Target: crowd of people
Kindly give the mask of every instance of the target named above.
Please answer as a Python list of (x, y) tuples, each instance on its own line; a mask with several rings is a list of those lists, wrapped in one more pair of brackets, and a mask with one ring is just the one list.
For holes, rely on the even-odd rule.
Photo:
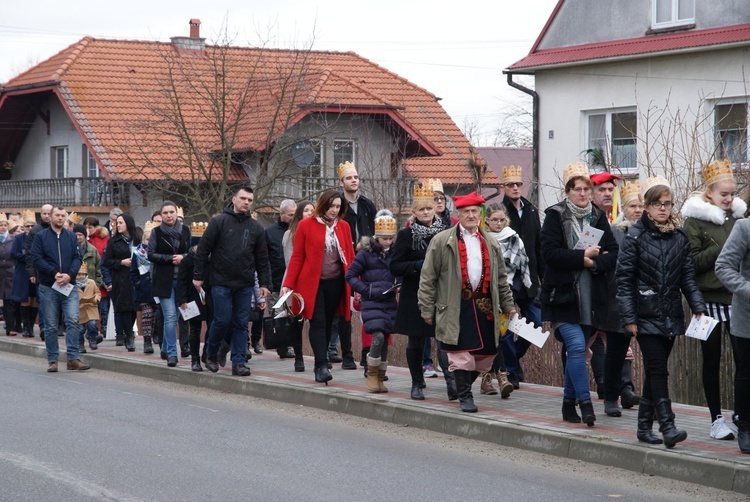
[[(738, 439), (741, 452), (750, 454), (750, 330), (750, 306), (750, 220), (728, 162), (713, 162), (702, 169), (704, 187), (683, 203), (681, 227), (671, 185), (661, 176), (626, 183), (609, 171), (593, 174), (582, 164), (569, 164), (563, 172), (564, 198), (543, 212), (521, 195), (524, 182), (521, 167), (503, 167), (502, 202), (488, 204), (478, 192), (448, 198), (439, 179), (416, 183), (409, 217), (402, 229), (392, 211), (377, 206), (359, 190), (359, 173), (350, 161), (338, 166), (340, 187), (324, 191), (315, 202), (282, 200), (277, 221), (265, 230), (251, 213), (254, 197), (251, 186), (238, 188), (224, 210), (211, 219), (201, 236), (193, 236), (176, 203), (166, 200), (141, 229), (130, 215), (115, 208), (103, 227), (93, 215), (85, 219), (60, 207), (42, 206), (40, 224), (32, 212), (0, 217), (0, 283), (7, 336), (32, 337), (38, 311), (40, 334), (46, 345), (49, 373), (58, 371), (58, 336), (66, 336), (67, 370), (88, 370), (79, 355), (98, 348), (113, 310), (116, 346), (135, 352), (135, 330), (143, 337), (143, 353), (159, 352), (170, 368), (189, 356), (192, 370), (217, 372), (230, 359), (233, 376), (249, 376), (251, 352), (262, 353), (262, 319), (283, 294), (291, 298), (292, 312), (304, 318), (314, 358), (313, 380), (328, 385), (335, 362), (345, 371), (358, 368), (352, 352), (352, 310), (359, 310), (362, 322), (362, 364), (368, 392), (387, 393), (389, 349), (394, 334), (406, 336), (406, 359), (411, 377), (411, 399), (423, 401), (426, 379), (442, 371), (448, 398), (466, 412), (477, 412), (471, 387), (480, 379), (480, 393), (508, 398), (524, 381), (522, 361), (531, 343), (506, 328), (515, 314), (553, 334), (559, 342), (564, 369), (562, 420), (594, 426), (597, 419), (589, 387), (589, 366), (606, 415), (620, 418), (623, 409), (638, 406), (637, 439), (669, 448), (686, 439), (688, 433), (677, 428), (669, 394), (668, 360), (676, 338), (686, 332), (682, 296), (695, 317), (709, 316), (719, 322), (702, 345), (703, 383), (710, 416), (710, 437), (721, 440)], [(728, 421), (722, 412), (719, 379), (723, 331), (727, 332), (733, 349), (735, 414)], [(294, 359), (294, 371), (305, 372), (301, 330), (290, 346), (277, 348), (278, 357)], [(633, 385), (631, 340), (636, 339), (643, 357), (644, 379), (640, 396)], [(192, 317), (180, 315), (193, 303), (197, 308)], [(432, 340), (436, 344), (437, 366), (432, 363)], [(652, 431), (656, 420), (661, 437)]]

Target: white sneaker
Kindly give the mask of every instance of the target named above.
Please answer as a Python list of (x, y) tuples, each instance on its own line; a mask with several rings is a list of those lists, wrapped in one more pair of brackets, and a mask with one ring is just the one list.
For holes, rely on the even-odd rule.
[(735, 437), (733, 432), (727, 425), (725, 421), (723, 416), (718, 415), (716, 420), (712, 424), (710, 433), (710, 437), (715, 439), (724, 440), (731, 440)]
[(733, 419), (730, 422), (726, 423), (727, 427), (732, 431), (736, 438), (738, 435), (738, 429), (735, 423), (734, 422), (735, 417), (733, 415)]
[(433, 365), (425, 365), (427, 366), (423, 366), (423, 374), (424, 378), (433, 378), (438, 376), (437, 373), (434, 368)]

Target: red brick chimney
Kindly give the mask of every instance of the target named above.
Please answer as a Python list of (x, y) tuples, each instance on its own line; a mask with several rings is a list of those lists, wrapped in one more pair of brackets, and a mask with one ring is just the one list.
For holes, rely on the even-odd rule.
[(189, 23), (190, 29), (190, 38), (200, 38), (200, 27), (201, 21), (198, 19), (192, 18), (194, 19), (190, 19)]
[(193, 18), (189, 20), (190, 32), (190, 37), (171, 37), (171, 40), (174, 47), (183, 54), (192, 53), (199, 53), (206, 50), (205, 39), (200, 37), (200, 28), (201, 20)]

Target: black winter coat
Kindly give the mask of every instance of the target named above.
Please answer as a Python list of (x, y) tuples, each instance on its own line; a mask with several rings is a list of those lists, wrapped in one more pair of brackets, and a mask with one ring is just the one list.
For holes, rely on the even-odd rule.
[(418, 337), (435, 337), (435, 327), (424, 322), (418, 305), (417, 294), (419, 287), (421, 269), (426, 253), (426, 249), (420, 250), (412, 249), (412, 229), (408, 227), (399, 231), (393, 247), (393, 254), (390, 264), (390, 270), (393, 276), (400, 277), (402, 282), (396, 319), (393, 331), (400, 334)]
[(385, 294), (383, 293), (394, 287), (396, 281), (389, 268), (393, 255), (393, 248), (389, 249), (383, 257), (382, 249), (374, 238), (371, 238), (357, 254), (355, 259), (348, 268), (345, 278), (355, 292), (359, 293), (362, 299), (361, 316), (366, 333), (373, 333), (379, 331), (389, 335), (393, 331), (398, 306), (395, 289)]
[(122, 266), (121, 261), (125, 259), (132, 258), (132, 253), (131, 244), (124, 239), (123, 235), (117, 234), (109, 240), (108, 244), (104, 252), (103, 264), (108, 268), (111, 276), (112, 284), (111, 296), (115, 312), (127, 312), (136, 310), (134, 296), (134, 291), (132, 283), (130, 279), (130, 267)]
[[(373, 202), (360, 194), (357, 201), (357, 210), (356, 214), (351, 208), (351, 205), (348, 206), (344, 219), (349, 225), (352, 234), (353, 246), (355, 249), (359, 241), (362, 237), (370, 237), (374, 235), (374, 222), (377, 211)], [(348, 204), (348, 203), (342, 193), (342, 200)]]
[(152, 265), (152, 297), (167, 298), (172, 295), (173, 283), (176, 278), (176, 267), (173, 263), (173, 255), (177, 254), (186, 255), (190, 247), (191, 237), (189, 226), (183, 225), (179, 244), (176, 246), (164, 231), (158, 227), (154, 228), (148, 243), (148, 258)]
[(207, 320), (208, 306), (211, 297), (208, 272), (204, 277), (203, 289), (205, 293), (205, 305), (201, 300), (198, 292), (192, 283), (194, 273), (195, 255), (195, 251), (192, 247), (180, 264), (178, 271), (178, 275), (175, 287), (175, 303), (178, 307), (194, 300), (200, 311), (201, 315), (190, 320)]
[(265, 233), (261, 225), (248, 214), (234, 213), (233, 204), (229, 203), (222, 214), (212, 219), (198, 245), (194, 267), (194, 279), (203, 281), (210, 255), (212, 285), (226, 287), (232, 290), (254, 286), (256, 271), (258, 275), (259, 286), (270, 290), (272, 286)]
[(637, 323), (639, 334), (674, 336), (684, 334), (685, 328), (681, 292), (685, 296), (692, 311), (697, 314), (706, 312), (706, 305), (697, 284), (693, 259), (688, 237), (681, 228), (669, 233), (660, 233), (644, 211), (643, 216), (625, 235), (617, 265), (616, 275), (621, 322), (623, 326)]
[(516, 294), (516, 298), (523, 299), (535, 298), (539, 289), (541, 281), (544, 277), (544, 262), (541, 250), (541, 221), (537, 208), (529, 201), (522, 197), (523, 208), (521, 217), (510, 199), (506, 196), (502, 202), (505, 207), (510, 226), (522, 239), (529, 261), (529, 271), (532, 284), (530, 288), (522, 287), (520, 292)]
[[(548, 321), (578, 324), (581, 318), (579, 298), (580, 294), (577, 277), (584, 268), (584, 250), (569, 249), (565, 235), (572, 214), (564, 201), (547, 208), (545, 220), (541, 230), (541, 251), (545, 263), (544, 282), (541, 289), (540, 300), (542, 307), (542, 320)], [(606, 319), (609, 298), (606, 273), (615, 268), (618, 254), (618, 247), (605, 214), (594, 205), (592, 211), (591, 226), (605, 231), (600, 241), (601, 254), (593, 259), (596, 265), (595, 269), (590, 269), (592, 277), (592, 318), (595, 325), (603, 324)], [(560, 301), (566, 298), (571, 301)]]

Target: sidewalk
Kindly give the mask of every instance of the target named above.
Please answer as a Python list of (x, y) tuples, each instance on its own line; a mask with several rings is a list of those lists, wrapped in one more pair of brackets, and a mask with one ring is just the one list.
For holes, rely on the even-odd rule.
[[(313, 382), (312, 358), (305, 357), (306, 369), (304, 373), (294, 373), (293, 360), (280, 360), (274, 350), (255, 355), (249, 363), (253, 376), (245, 378), (232, 377), (229, 365), (218, 373), (190, 371), (189, 361), (181, 360), (177, 368), (168, 368), (158, 355), (144, 355), (139, 337), (136, 352), (131, 353), (109, 341), (103, 342), (98, 350), (82, 355), (82, 359), (94, 368), (257, 397), (276, 400), (415, 427), (563, 457), (691, 482), (750, 495), (750, 455), (741, 455), (735, 441), (717, 441), (709, 437), (710, 424), (707, 409), (679, 404), (674, 405), (677, 426), (688, 431), (688, 439), (671, 450), (638, 442), (635, 436), (637, 409), (624, 410), (621, 418), (609, 418), (604, 413), (602, 400), (595, 400), (596, 427), (590, 428), (583, 424), (568, 424), (561, 420), (562, 389), (524, 383), (507, 399), (479, 394), (479, 381), (474, 384), (474, 397), (480, 413), (470, 414), (460, 412), (457, 402), (447, 401), (444, 379), (428, 378), (424, 401), (410, 400), (411, 379), (407, 368), (390, 367), (387, 394), (368, 394), (362, 369), (347, 371), (334, 364), (333, 380), (328, 386)], [(40, 358), (39, 372), (46, 371), (44, 343), (39, 339), (1, 336), (0, 350)], [(64, 361), (64, 338), (59, 338), (61, 358)]]

